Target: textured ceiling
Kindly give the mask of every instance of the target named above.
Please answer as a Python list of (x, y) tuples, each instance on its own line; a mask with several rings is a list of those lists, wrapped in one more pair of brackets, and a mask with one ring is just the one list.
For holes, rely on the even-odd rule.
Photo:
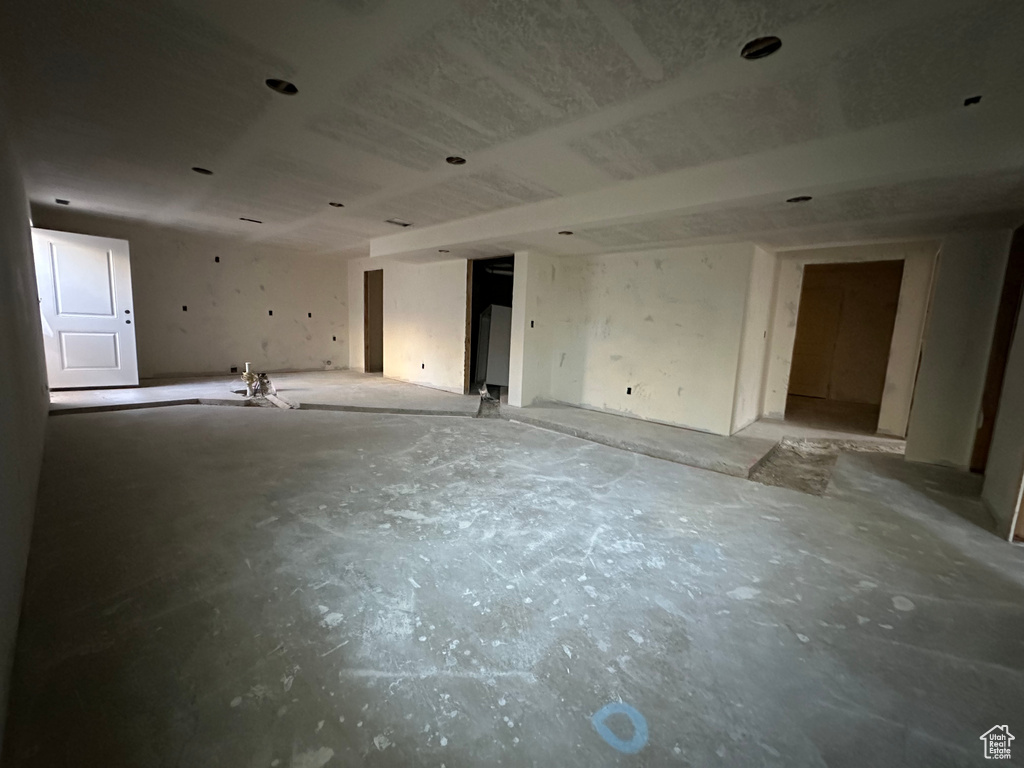
[(891, 222), (893, 226), (908, 222), (917, 227), (924, 217), (941, 216), (937, 231), (943, 233), (977, 220), (982, 214), (995, 213), (1019, 222), (1019, 211), (1024, 210), (1024, 173), (1011, 172), (977, 177), (938, 179), (816, 196), (813, 203), (795, 204), (777, 201), (755, 205), (711, 210), (620, 225), (578, 229), (576, 235), (603, 250), (631, 249), (738, 235), (745, 239), (774, 242), (772, 235), (808, 230), (817, 231), (827, 225), (852, 225), (862, 222)]
[[(377, 242), (386, 253), (424, 256), (442, 244), (457, 257), (517, 246), (577, 252), (734, 237), (783, 246), (822, 237), (895, 237), (935, 229), (1021, 222), (1021, 155), (1001, 149), (1024, 121), (1024, 94), (1015, 82), (1024, 68), (1024, 5), (1017, 0), (688, 0), (391, 0), (308, 0), (291, 2), (210, 3), (204, 0), (5, 0), (0, 7), (0, 91), (34, 205), (68, 198), (77, 209), (229, 234), (304, 250), (366, 254)], [(943, 149), (832, 189), (834, 168), (813, 152), (833, 140), (847, 166), (865, 165), (901, 140), (912, 150), (922, 132), (944, 136), (979, 159), (977, 171), (945, 167), (956, 158)], [(736, 55), (744, 41), (773, 33), (785, 41), (781, 52), (757, 63)], [(699, 172), (742, 160), (735, 170), (752, 186), (711, 184)], [(289, 79), (301, 89), (295, 97), (275, 95), (262, 84), (268, 76)], [(813, 203), (787, 207), (783, 193), (815, 189)], [(668, 205), (661, 193), (667, 173), (681, 189), (679, 204)], [(770, 161), (785, 149), (793, 177)], [(564, 227), (578, 232), (574, 245), (553, 234)], [(383, 223), (392, 216), (414, 223), (407, 231)], [(765, 199), (764, 177), (770, 177), (780, 194)], [(452, 153), (469, 158), (463, 167), (443, 162)], [(605, 213), (594, 215), (594, 194), (603, 195)], [(964, 98), (981, 94), (982, 104), (964, 108)], [(630, 212), (618, 221), (615, 195)], [(211, 168), (213, 176), (194, 175), (191, 166)]]

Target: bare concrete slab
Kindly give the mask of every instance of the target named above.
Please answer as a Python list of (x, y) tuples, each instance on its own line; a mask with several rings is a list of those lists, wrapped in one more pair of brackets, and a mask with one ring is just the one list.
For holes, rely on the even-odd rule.
[[(385, 378), (379, 375), (343, 370), (314, 372), (272, 373), (271, 377), (281, 398), (301, 409), (430, 415), (476, 416), (481, 398), (451, 393)], [(83, 413), (178, 405), (243, 405), (247, 400), (236, 391), (244, 388), (238, 376), (164, 380), (148, 380), (133, 388), (51, 391), (51, 413)]]
[(50, 414), (92, 412), (190, 404), (244, 404), (245, 398), (233, 392), (241, 383), (237, 377), (203, 377), (205, 378), (154, 380), (143, 381), (139, 387), (50, 391)]
[(274, 374), (272, 379), (281, 397), (304, 410), (329, 410), (376, 413), (400, 413), (416, 415), (476, 416), (480, 405), (480, 396), (457, 394), (386, 378), (378, 374), (368, 374), (352, 371), (317, 372)]
[(499, 413), (507, 419), (548, 429), (628, 451), (733, 476), (746, 478), (775, 445), (774, 441), (758, 438), (726, 437), (553, 403), (542, 403), (523, 408), (518, 408), (502, 403)]
[[(683, 466), (503, 420), (184, 406), (51, 419), (12, 679), (3, 768), (90, 768), (402, 766), (612, 768), (677, 766), (751, 768), (934, 768), (984, 764), (979, 736), (989, 729), (1024, 713), (1024, 553), (962, 519), (964, 509), (981, 504), (961, 476), (910, 469), (896, 457), (840, 456), (833, 497), (817, 497)], [(600, 732), (594, 721), (610, 704), (644, 720), (641, 736), (624, 714), (611, 714)]]
[(867, 434), (847, 429), (804, 424), (790, 421), (763, 418), (737, 432), (733, 437), (750, 437), (770, 440), (777, 442), (785, 438), (817, 440), (840, 440), (873, 444), (891, 448), (904, 445), (905, 441), (901, 438), (877, 434)]

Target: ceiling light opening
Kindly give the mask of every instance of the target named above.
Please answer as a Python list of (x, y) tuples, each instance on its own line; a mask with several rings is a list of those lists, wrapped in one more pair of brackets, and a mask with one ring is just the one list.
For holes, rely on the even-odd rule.
[(70, 201), (65, 199), (55, 199), (55, 203), (59, 205), (70, 205)]
[(344, 207), (344, 204), (340, 202), (331, 201), (328, 203), (331, 207), (340, 208)]
[(741, 50), (741, 55), (744, 59), (751, 60), (755, 60), (767, 57), (778, 51), (782, 47), (782, 42), (778, 37), (772, 36), (767, 36), (754, 39), (745, 44)]
[(567, 236), (572, 235), (575, 233), (572, 231), (567, 230), (563, 230), (558, 232), (559, 235), (565, 235)]
[(976, 96), (970, 97), (964, 100), (964, 105), (965, 107), (979, 104), (983, 98), (980, 94)]
[(252, 223), (260, 224), (264, 223), (260, 220), (244, 217), (240, 217), (240, 219), (239, 220), (248, 222)]
[(446, 163), (453, 165), (463, 165), (467, 162), (465, 158), (457, 156), (450, 156), (446, 158)]
[(411, 226), (411, 222), (408, 222), (401, 219), (395, 218), (390, 218), (386, 220), (386, 223), (402, 227), (407, 227)]
[(447, 249), (440, 249), (439, 248), (438, 253), (449, 253), (451, 252)]
[(200, 167), (192, 167), (191, 170), (201, 175), (213, 175), (212, 171), (208, 169)]
[(810, 196), (796, 196), (786, 200), (787, 203), (803, 203), (811, 201), (813, 198)]
[(274, 78), (269, 78), (264, 82), (270, 89), (280, 94), (287, 95), (294, 95), (298, 93), (297, 87), (293, 84), (285, 80)]

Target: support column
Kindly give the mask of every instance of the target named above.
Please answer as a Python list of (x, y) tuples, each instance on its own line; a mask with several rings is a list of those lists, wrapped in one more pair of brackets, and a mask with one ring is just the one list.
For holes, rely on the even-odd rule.
[(523, 251), (515, 253), (508, 401), (511, 406), (522, 407), (550, 396), (550, 373), (547, 338), (550, 331), (544, 315), (540, 294), (547, 277), (550, 259), (540, 253)]

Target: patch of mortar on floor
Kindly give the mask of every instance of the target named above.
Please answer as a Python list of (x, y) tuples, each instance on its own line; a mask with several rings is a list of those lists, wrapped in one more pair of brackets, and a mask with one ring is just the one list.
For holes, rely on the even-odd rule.
[(481, 397), (481, 403), (480, 408), (477, 414), (477, 418), (487, 418), (500, 419), (504, 418), (499, 410), (501, 404), (499, 400), (486, 397)]
[(827, 488), (839, 454), (844, 451), (902, 454), (904, 450), (903, 444), (864, 441), (829, 439), (784, 438), (766, 456), (750, 474), (749, 479), (767, 485), (786, 488), (822, 497)]

